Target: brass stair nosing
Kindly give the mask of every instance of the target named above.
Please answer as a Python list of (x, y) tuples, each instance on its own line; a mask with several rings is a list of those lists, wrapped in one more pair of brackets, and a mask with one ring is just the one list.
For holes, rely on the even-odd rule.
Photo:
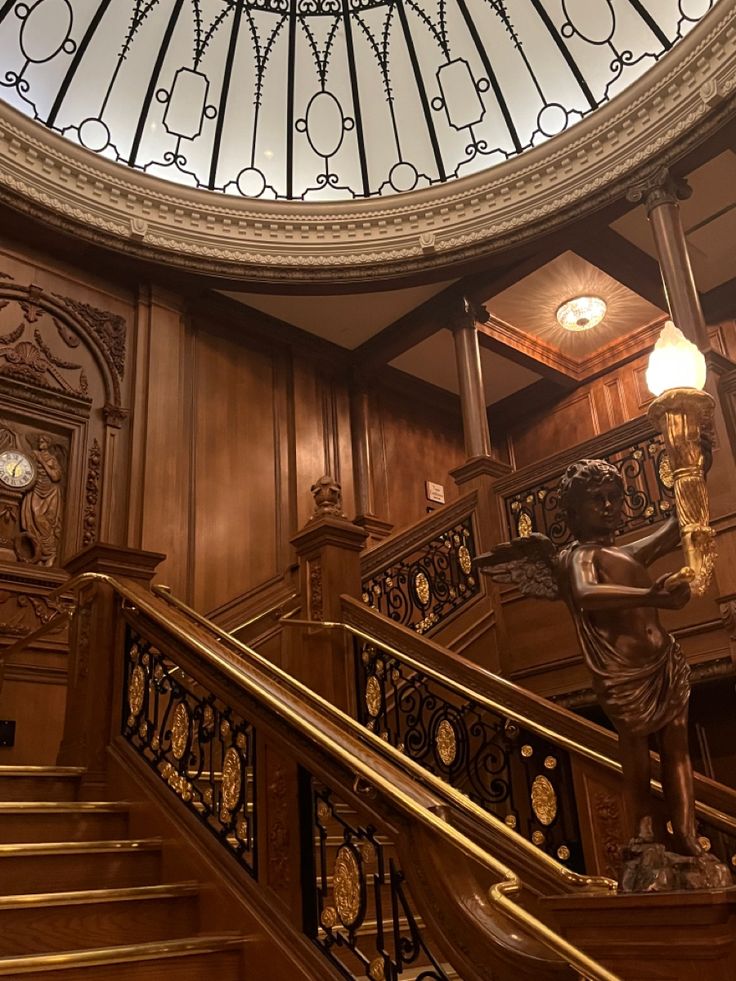
[(196, 896), (200, 891), (200, 884), (195, 881), (185, 881), (178, 883), (171, 883), (131, 887), (79, 890), (64, 892), (37, 893), (0, 896), (0, 912), (5, 910), (33, 908), (44, 906), (70, 906), (109, 902), (144, 901), (151, 899), (159, 899)]
[(61, 952), (46, 954), (20, 955), (0, 958), (0, 976), (10, 976), (36, 972), (63, 970), (71, 968), (80, 968), (135, 961), (167, 959), (190, 954), (207, 954), (240, 947), (250, 939), (246, 936), (230, 933), (222, 933), (174, 940)]
[(82, 776), (87, 770), (83, 767), (63, 767), (47, 765), (0, 765), (0, 779), (3, 777), (75, 777)]
[(95, 801), (1, 801), (0, 805), (0, 815), (18, 812), (25, 813), (37, 812), (42, 813), (106, 812), (123, 813), (129, 810), (133, 804), (129, 802), (119, 801), (115, 802)]
[(98, 841), (73, 841), (32, 843), (10, 843), (0, 844), (0, 858), (25, 855), (29, 857), (36, 855), (87, 853), (104, 853), (146, 851), (152, 851), (160, 849), (163, 843), (163, 839), (155, 837), (147, 839), (114, 839)]

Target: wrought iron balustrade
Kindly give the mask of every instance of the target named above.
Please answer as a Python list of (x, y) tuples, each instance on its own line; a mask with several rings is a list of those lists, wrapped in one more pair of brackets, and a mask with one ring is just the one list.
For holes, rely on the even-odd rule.
[(472, 569), (472, 559), (476, 553), (472, 517), (468, 515), (414, 548), (405, 555), (365, 578), (362, 583), (362, 599), (369, 606), (393, 620), (422, 634), (428, 634), (446, 621), (448, 617), (475, 597), (480, 592), (480, 585)]
[(400, 981), (407, 970), (423, 981), (448, 981), (448, 976), (424, 938), (420, 922), (414, 910), (406, 877), (385, 838), (372, 823), (361, 823), (359, 815), (349, 810), (332, 792), (309, 779), (308, 803), (313, 834), (309, 837), (314, 853), (305, 857), (304, 866), (313, 868), (314, 892), (310, 915), (312, 936), (316, 944), (343, 976), (350, 979), (367, 977), (376, 981)]
[(585, 872), (568, 752), (479, 702), (464, 699), (451, 683), (445, 684), (374, 645), (356, 640), (356, 672), (358, 680), (358, 715), (363, 724), (432, 773), (436, 774), (564, 865), (576, 872)]
[[(623, 478), (625, 491), (622, 524), (617, 534), (624, 534), (657, 522), (674, 512), (673, 477), (661, 434), (657, 433), (601, 456), (617, 467)], [(558, 496), (558, 487), (564, 466), (537, 483), (504, 497), (504, 509), (510, 537), (526, 537), (535, 532), (546, 534), (560, 548), (573, 538)]]
[(237, 859), (249, 873), (256, 875), (255, 746), (255, 729), (249, 722), (182, 671), (168, 654), (159, 650), (128, 625), (126, 633), (124, 700), (122, 716), (122, 734), (133, 748), (173, 791), (180, 800)]

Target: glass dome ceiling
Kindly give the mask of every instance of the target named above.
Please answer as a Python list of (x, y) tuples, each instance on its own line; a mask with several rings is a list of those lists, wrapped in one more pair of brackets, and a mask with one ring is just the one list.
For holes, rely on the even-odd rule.
[(266, 199), (337, 200), (393, 194), (448, 181), (496, 165), (566, 130), (640, 77), (696, 25), (717, 0), (128, 0), (0, 0), (0, 97), (54, 131), (106, 157), (164, 179), (227, 194)]

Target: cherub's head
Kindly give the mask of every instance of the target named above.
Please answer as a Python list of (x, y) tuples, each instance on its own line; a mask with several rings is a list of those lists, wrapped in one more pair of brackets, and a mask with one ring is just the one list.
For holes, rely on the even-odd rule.
[(558, 490), (560, 502), (567, 516), (568, 525), (575, 537), (583, 537), (592, 532), (613, 532), (620, 525), (624, 494), (624, 482), (617, 468), (606, 460), (596, 459), (584, 459), (570, 465), (561, 478)]

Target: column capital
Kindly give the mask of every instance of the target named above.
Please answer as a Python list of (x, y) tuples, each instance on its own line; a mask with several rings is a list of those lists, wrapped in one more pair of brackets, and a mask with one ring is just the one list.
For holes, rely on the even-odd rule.
[(470, 298), (463, 296), (452, 303), (449, 313), (448, 326), (452, 331), (466, 327), (474, 327), (476, 323), (487, 323), (490, 319), (490, 315), (485, 306), (476, 302)]
[(657, 167), (646, 171), (638, 181), (631, 185), (627, 192), (627, 200), (633, 203), (643, 202), (649, 215), (654, 208), (664, 204), (676, 204), (680, 201), (688, 199), (692, 193), (692, 189), (685, 178), (675, 177), (667, 167)]

